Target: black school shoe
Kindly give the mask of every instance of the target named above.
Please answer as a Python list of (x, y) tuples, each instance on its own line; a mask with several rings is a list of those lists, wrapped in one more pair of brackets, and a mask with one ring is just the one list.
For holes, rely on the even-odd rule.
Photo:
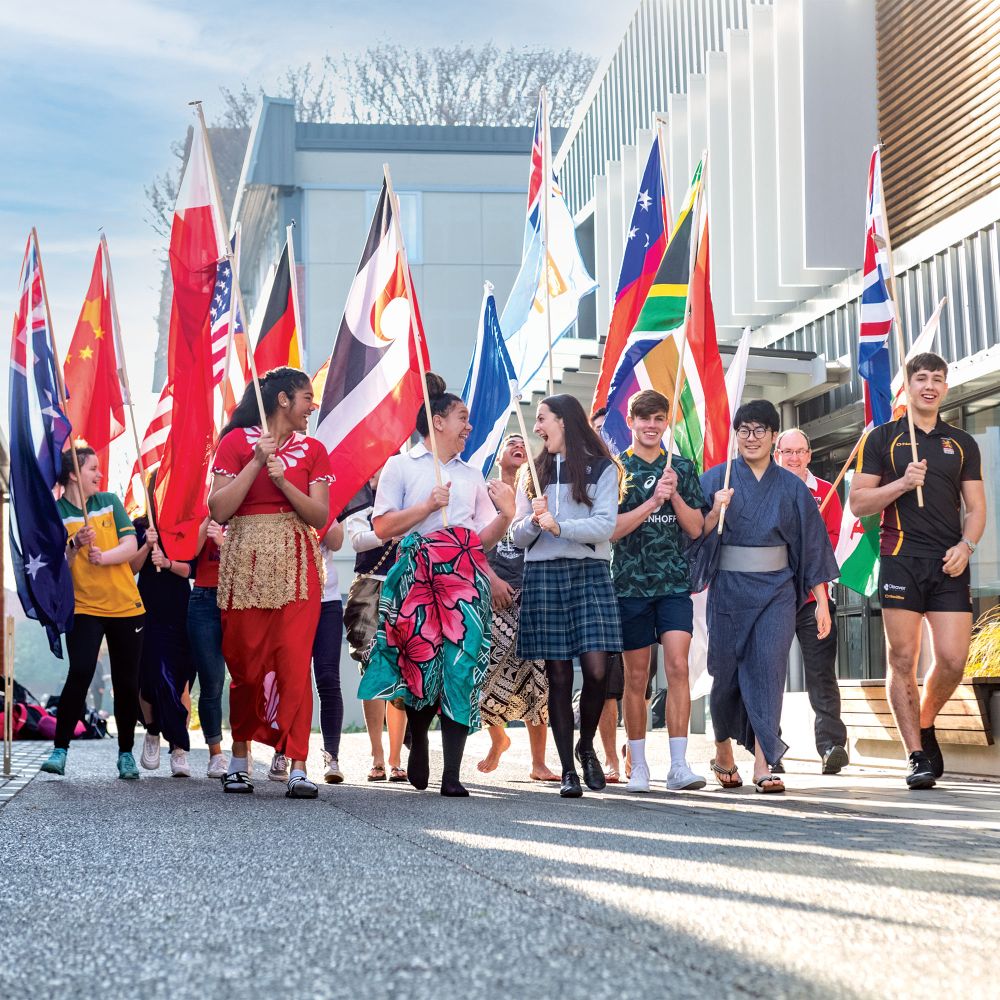
[(563, 774), (560, 791), (560, 796), (566, 798), (575, 798), (582, 797), (583, 793), (579, 777), (575, 771), (568, 771)]
[(935, 778), (943, 777), (944, 769), (943, 755), (936, 737), (935, 726), (920, 729), (922, 749), (929, 761)]
[(575, 756), (582, 766), (584, 781), (589, 789), (596, 791), (603, 790), (606, 786), (606, 778), (596, 753), (593, 749), (582, 749), (578, 741), (575, 750)]
[(914, 751), (909, 754), (906, 782), (909, 788), (914, 790), (929, 789), (935, 785), (936, 781), (932, 765), (926, 753), (922, 751)]
[(829, 775), (838, 774), (849, 762), (849, 757), (845, 747), (838, 745), (834, 745), (827, 750), (823, 755), (822, 762), (822, 773)]

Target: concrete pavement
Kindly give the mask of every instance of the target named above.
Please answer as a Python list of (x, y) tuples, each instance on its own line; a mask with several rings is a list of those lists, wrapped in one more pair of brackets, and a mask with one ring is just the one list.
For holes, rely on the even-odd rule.
[[(203, 777), (208, 753), (195, 750), (196, 778), (171, 779), (167, 766), (135, 783), (115, 779), (113, 741), (73, 745), (66, 778), (39, 775), (0, 810), (0, 923), (8, 940), (0, 970), (2, 997), (429, 997), (507, 996), (528, 997), (880, 997), (995, 996), (1000, 986), (992, 942), (1000, 896), (1000, 785), (948, 780), (932, 792), (908, 792), (899, 773), (853, 769), (836, 778), (819, 776), (817, 763), (791, 764), (786, 797), (755, 794), (745, 756), (743, 790), (632, 796), (619, 787), (567, 803), (553, 787), (530, 782), (524, 730), (512, 730), (513, 746), (494, 775), (479, 775), (474, 766), (489, 743), (484, 733), (470, 739), (464, 774), (473, 798), (447, 801), (435, 793), (441, 757), (432, 756), (432, 789), (419, 794), (407, 785), (367, 784), (367, 737), (346, 735), (340, 760), (349, 783), (322, 787), (319, 801), (291, 801), (259, 771), (254, 796), (224, 796), (218, 784)], [(650, 758), (660, 789), (665, 776), (666, 740), (659, 732), (651, 738)], [(691, 762), (705, 772), (709, 744), (694, 744)]]

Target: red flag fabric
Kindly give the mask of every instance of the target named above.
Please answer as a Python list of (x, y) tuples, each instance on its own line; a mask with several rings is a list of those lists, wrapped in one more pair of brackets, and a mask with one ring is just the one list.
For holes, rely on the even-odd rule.
[(254, 349), (254, 360), (259, 376), (276, 367), (289, 366), (301, 369), (302, 361), (299, 348), (299, 333), (295, 314), (291, 266), (288, 243), (286, 242), (262, 295), (263, 311), (254, 317), (254, 326), (256, 334), (256, 345)]
[(68, 397), (66, 413), (72, 425), (73, 439), (82, 438), (97, 454), (105, 485), (108, 481), (108, 454), (110, 442), (122, 434), (125, 428), (124, 403), (113, 329), (110, 296), (105, 277), (102, 247), (98, 245), (90, 285), (64, 363), (65, 384)]
[(391, 208), (384, 183), (367, 240), (346, 304), (345, 311), (327, 369), (316, 436), (328, 449), (335, 479), (330, 488), (330, 514), (340, 514), (371, 477), (413, 432), (417, 413), (424, 400), (417, 349), (422, 352), (425, 367), (430, 367), (418, 304), (407, 300), (402, 253), (392, 223)]
[[(147, 473), (158, 467), (162, 461), (170, 428), (172, 408), (172, 387), (168, 382), (162, 390), (151, 420), (146, 430), (140, 446), (140, 451), (142, 458), (142, 467)], [(132, 516), (144, 505), (144, 496), (141, 501), (137, 499), (137, 480), (140, 474), (140, 466), (138, 460), (133, 465), (124, 500), (125, 508)], [(138, 488), (141, 496), (141, 483)]]
[(197, 532), (206, 512), (208, 467), (215, 435), (212, 400), (213, 390), (213, 359), (210, 311), (220, 262), (225, 256), (225, 239), (220, 230), (221, 209), (215, 205), (207, 145), (201, 128), (196, 127), (174, 214), (169, 255), (173, 289), (169, 332), (168, 381), (173, 387), (171, 426), (155, 488), (159, 530), (166, 550), (175, 559), (193, 559), (197, 552)]

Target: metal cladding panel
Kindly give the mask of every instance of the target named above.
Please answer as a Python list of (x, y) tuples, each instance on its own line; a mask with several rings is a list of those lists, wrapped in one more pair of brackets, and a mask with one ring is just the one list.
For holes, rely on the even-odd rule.
[(621, 148), (622, 176), (622, 210), (623, 232), (627, 233), (638, 192), (638, 184), (641, 168), (636, 167), (639, 160), (637, 147), (633, 145), (626, 145)]
[(804, 263), (807, 269), (820, 268), (854, 269), (864, 226), (862, 182), (876, 137), (874, 0), (842, 0), (836, 3), (803, 3), (801, 8), (802, 40), (802, 69), (804, 221), (805, 225)]
[(607, 200), (609, 215), (609, 240), (611, 269), (613, 273), (620, 266), (624, 251), (624, 234), (627, 220), (623, 218), (623, 174), (621, 161), (609, 161), (607, 165)]
[(599, 275), (605, 280), (600, 280), (596, 292), (596, 317), (598, 336), (602, 336), (609, 328), (612, 302), (616, 291), (617, 275), (612, 276), (613, 265), (610, 260), (610, 243), (607, 202), (607, 179), (603, 174), (594, 178), (593, 202), (595, 275)]
[(667, 147), (668, 153), (667, 171), (668, 192), (671, 205), (672, 218), (677, 215), (687, 180), (685, 176), (692, 156), (689, 144), (688, 109), (688, 99), (686, 95), (671, 95), (668, 102)]
[(994, 0), (937, 0), (933, 3), (915, 3), (904, 0), (877, 0), (876, 27), (878, 62), (878, 127), (883, 144), (883, 180), (893, 243), (899, 244), (1000, 186), (1000, 5)]

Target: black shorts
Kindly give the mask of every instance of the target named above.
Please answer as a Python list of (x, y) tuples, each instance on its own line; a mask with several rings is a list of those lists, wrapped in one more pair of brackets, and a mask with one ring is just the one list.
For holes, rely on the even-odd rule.
[(618, 602), (622, 626), (623, 649), (632, 650), (644, 648), (659, 643), (662, 635), (672, 631), (684, 631), (690, 636), (693, 632), (693, 603), (689, 594), (672, 595), (646, 598), (619, 597)]
[(879, 587), (880, 600), (883, 610), (905, 610), (923, 614), (929, 612), (972, 612), (971, 575), (969, 567), (958, 577), (951, 577), (944, 573), (941, 558), (927, 558), (907, 556), (881, 556)]
[[(606, 699), (622, 700), (624, 693), (624, 672), (623, 653), (609, 653)], [(653, 697), (653, 685), (656, 677), (658, 663), (657, 648), (653, 647), (650, 651), (650, 666), (645, 696), (647, 701)]]

